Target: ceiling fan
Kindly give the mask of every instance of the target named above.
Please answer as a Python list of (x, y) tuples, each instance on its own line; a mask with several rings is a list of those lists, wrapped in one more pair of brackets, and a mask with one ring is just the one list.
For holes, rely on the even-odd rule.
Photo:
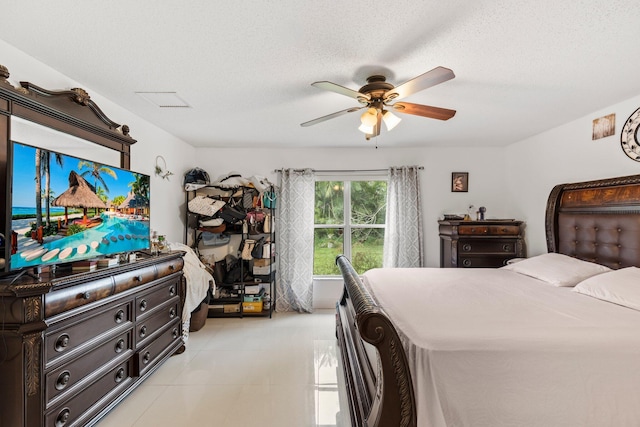
[(355, 112), (367, 108), (361, 117), (361, 125), (358, 129), (364, 132), (367, 140), (380, 134), (381, 123), (384, 121), (388, 131), (398, 124), (401, 119), (391, 113), (391, 110), (401, 113), (414, 115), (441, 120), (448, 120), (456, 114), (455, 110), (405, 102), (399, 102), (391, 103), (415, 93), (451, 79), (455, 77), (453, 71), (444, 67), (437, 67), (396, 87), (386, 81), (385, 75), (373, 75), (367, 78), (367, 84), (363, 86), (357, 91), (342, 86), (328, 81), (320, 81), (312, 83), (312, 86), (354, 98), (362, 105), (358, 107), (354, 107), (343, 110), (302, 123), (301, 127), (307, 127), (349, 113)]

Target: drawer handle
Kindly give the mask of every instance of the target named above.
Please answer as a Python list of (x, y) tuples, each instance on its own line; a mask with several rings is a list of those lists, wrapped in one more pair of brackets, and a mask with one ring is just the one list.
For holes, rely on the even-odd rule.
[(150, 360), (150, 352), (147, 351), (143, 356), (142, 360), (144, 364), (148, 364)]
[(176, 311), (174, 307), (172, 307), (169, 312), (169, 316), (171, 320), (172, 319), (175, 317), (176, 313)]
[(471, 244), (467, 244), (469, 243), (463, 245), (463, 251), (467, 251), (467, 252), (471, 251), (472, 247)]
[(140, 329), (139, 334), (140, 338), (144, 338), (146, 336), (147, 330), (146, 326), (143, 325)]
[(119, 310), (116, 314), (114, 318), (115, 322), (118, 323), (122, 323), (125, 317), (125, 315), (124, 310)]
[(171, 264), (170, 266), (169, 264), (169, 269), (170, 271), (174, 271), (175, 269), (175, 265)]
[(476, 232), (476, 229), (475, 228), (471, 228), (471, 232), (474, 233)]
[(142, 300), (140, 303), (140, 310), (142, 311), (146, 310), (148, 304), (146, 300)]
[(92, 297), (91, 296), (90, 292), (87, 291), (82, 294), (82, 298), (86, 299), (84, 300), (88, 300)]
[(506, 252), (510, 252), (511, 250), (511, 246), (508, 244), (504, 244), (503, 246), (503, 250)]
[(125, 377), (125, 372), (124, 368), (121, 367), (120, 370), (119, 368), (115, 374), (115, 378), (114, 378), (116, 383), (120, 383)]
[(178, 337), (179, 333), (178, 335), (178, 329), (176, 328), (175, 327), (172, 331), (172, 335), (174, 339)]
[(58, 390), (62, 390), (68, 385), (70, 378), (70, 372), (68, 371), (63, 371), (58, 377), (56, 381), (55, 388)]
[(136, 277), (135, 275), (135, 280), (139, 282), (142, 282), (143, 279), (141, 275), (137, 275)]
[(175, 286), (171, 286), (169, 289), (169, 294), (170, 296), (174, 296), (176, 292), (175, 290)]
[(70, 340), (70, 336), (67, 334), (62, 334), (56, 341), (55, 346), (55, 350), (59, 352), (66, 350), (66, 348), (69, 344)]
[(55, 427), (62, 427), (66, 424), (70, 417), (70, 411), (68, 408), (64, 408), (58, 415), (55, 422)]
[(464, 259), (462, 263), (464, 267), (470, 267), (472, 263), (470, 259)]
[(125, 347), (125, 343), (124, 339), (120, 339), (116, 344), (115, 348), (115, 352), (118, 353), (122, 352), (123, 351)]

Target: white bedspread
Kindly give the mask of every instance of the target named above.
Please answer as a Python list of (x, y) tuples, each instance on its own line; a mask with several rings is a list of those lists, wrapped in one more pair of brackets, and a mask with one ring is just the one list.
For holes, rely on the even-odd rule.
[(511, 271), (488, 269), (427, 269), (376, 269), (365, 273), (364, 280), (401, 334), (408, 357), (416, 396), (419, 427), (465, 426), (512, 427), (640, 426), (640, 312), (573, 292), (568, 288), (557, 288), (540, 281)]

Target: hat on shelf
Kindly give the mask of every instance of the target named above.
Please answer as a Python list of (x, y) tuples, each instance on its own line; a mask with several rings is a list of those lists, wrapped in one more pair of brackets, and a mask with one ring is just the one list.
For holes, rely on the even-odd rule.
[(207, 172), (200, 168), (197, 167), (190, 170), (185, 174), (184, 179), (184, 185), (185, 191), (191, 191), (196, 190), (205, 186), (209, 184), (210, 180), (209, 176)]

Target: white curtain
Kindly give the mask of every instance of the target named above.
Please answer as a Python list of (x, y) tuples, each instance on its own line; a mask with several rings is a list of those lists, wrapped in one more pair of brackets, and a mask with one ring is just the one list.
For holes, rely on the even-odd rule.
[(383, 267), (420, 267), (424, 266), (423, 239), (423, 227), (421, 197), (419, 181), (419, 166), (404, 166), (402, 167), (390, 167), (389, 172), (387, 195), (386, 228), (384, 239), (384, 246)]
[(311, 312), (312, 308), (314, 217), (315, 189), (315, 173), (310, 169), (301, 170), (283, 169), (281, 175), (281, 186), (276, 227), (278, 239), (277, 244), (277, 252), (279, 256), (279, 266), (277, 271), (276, 296), (276, 312), (288, 311)]

